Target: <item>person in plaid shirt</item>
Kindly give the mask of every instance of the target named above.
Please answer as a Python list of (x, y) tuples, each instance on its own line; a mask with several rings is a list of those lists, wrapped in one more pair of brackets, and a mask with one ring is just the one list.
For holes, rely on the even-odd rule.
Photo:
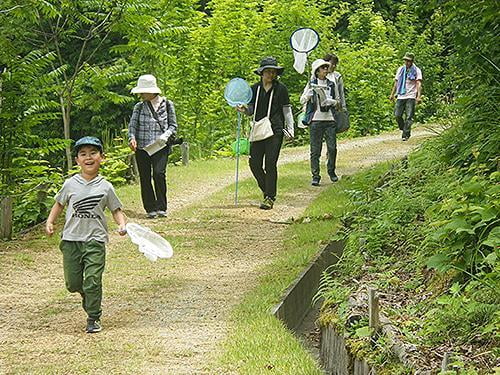
[[(138, 80), (137, 86), (132, 89), (131, 93), (140, 95), (142, 101), (135, 104), (128, 128), (129, 146), (135, 153), (140, 179), (142, 203), (148, 218), (165, 217), (167, 213), (167, 199), (166, 168), (171, 148), (170, 141), (174, 139), (177, 129), (177, 124), (175, 110), (173, 102), (160, 95), (161, 91), (157, 86), (156, 79), (153, 75), (141, 75)], [(150, 149), (153, 144), (160, 149), (153, 153)], [(153, 180), (154, 188), (151, 180)]]

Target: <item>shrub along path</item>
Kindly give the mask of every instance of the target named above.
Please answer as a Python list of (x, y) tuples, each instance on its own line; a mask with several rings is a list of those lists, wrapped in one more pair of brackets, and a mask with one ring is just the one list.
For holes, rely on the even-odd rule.
[[(218, 372), (206, 366), (217, 356), (218, 344), (226, 336), (229, 313), (256, 284), (262, 266), (269, 264), (282, 247), (284, 227), (281, 223), (293, 217), (298, 217), (313, 199), (331, 184), (327, 181), (318, 188), (309, 186), (308, 149), (303, 147), (283, 150), (280, 164), (301, 162), (302, 168), (280, 167), (279, 199), (272, 211), (259, 211), (257, 187), (250, 177), (246, 160), (241, 161), (241, 181), (240, 204), (234, 207), (234, 169), (221, 169), (206, 179), (190, 179), (189, 167), (169, 167), (169, 183), (181, 185), (171, 189), (168, 218), (149, 221), (142, 219), (138, 187), (120, 189), (119, 194), (124, 202), (130, 220), (147, 225), (169, 239), (174, 247), (174, 258), (153, 263), (142, 257), (128, 239), (113, 234), (109, 245), (104, 285), (103, 316), (104, 331), (91, 336), (83, 332), (85, 318), (78, 296), (65, 292), (57, 238), (47, 239), (40, 232), (32, 233), (22, 239), (0, 244), (0, 373), (73, 374), (81, 373), (106, 374), (198, 374)], [(433, 132), (418, 127), (409, 142), (401, 142), (399, 132), (339, 142), (338, 175), (350, 174), (375, 163), (404, 156)], [(302, 185), (281, 183), (298, 170), (303, 177)]]

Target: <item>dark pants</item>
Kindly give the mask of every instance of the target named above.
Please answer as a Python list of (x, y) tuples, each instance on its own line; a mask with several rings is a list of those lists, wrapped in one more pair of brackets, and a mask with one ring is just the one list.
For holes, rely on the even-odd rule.
[[(166, 168), (168, 160), (168, 148), (166, 147), (150, 156), (145, 150), (136, 150), (136, 159), (139, 172), (141, 189), (141, 195), (144, 208), (146, 212), (163, 211), (167, 211), (167, 196), (166, 173)], [(150, 179), (153, 178), (154, 186), (154, 190)]]
[(277, 184), (277, 163), (283, 139), (283, 134), (279, 132), (281, 134), (276, 134), (269, 138), (261, 141), (251, 142), (250, 149), (250, 157), (249, 162), (250, 168), (257, 182), (259, 187), (263, 193), (264, 197), (268, 197), (274, 200), (276, 196)]
[(320, 179), (320, 158), (322, 150), (323, 139), (326, 139), (328, 161), (327, 162), (327, 170), (330, 177), (331, 178), (337, 175), (335, 173), (337, 152), (336, 137), (336, 127), (334, 122), (324, 121), (313, 121), (310, 126), (310, 166), (313, 179)]
[(63, 265), (65, 282), (67, 290), (72, 293), (77, 292), (81, 294), (82, 298), (82, 305), (89, 318), (98, 320), (102, 313), (101, 305), (102, 297), (102, 275), (104, 271), (105, 263), (105, 244), (101, 242), (95, 241), (82, 242), (76, 241), (67, 241), (63, 240), (60, 244), (60, 249), (63, 255)]
[[(415, 105), (416, 99), (397, 99), (395, 106), (395, 110), (394, 112), (397, 123), (400, 130), (402, 130), (402, 138), (409, 138), (411, 134), (411, 126), (413, 122), (413, 119), (415, 111)], [(403, 113), (406, 113), (406, 119), (403, 119)]]

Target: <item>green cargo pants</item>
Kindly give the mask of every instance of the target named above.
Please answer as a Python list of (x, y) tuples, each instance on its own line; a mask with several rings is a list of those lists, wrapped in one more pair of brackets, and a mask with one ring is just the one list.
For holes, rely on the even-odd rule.
[(105, 244), (94, 240), (86, 242), (72, 241), (67, 241), (63, 240), (60, 244), (60, 249), (63, 254), (63, 263), (65, 283), (69, 292), (79, 292), (82, 297), (82, 305), (89, 318), (96, 320), (100, 318), (102, 311), (101, 307), (102, 293), (102, 276), (105, 265)]

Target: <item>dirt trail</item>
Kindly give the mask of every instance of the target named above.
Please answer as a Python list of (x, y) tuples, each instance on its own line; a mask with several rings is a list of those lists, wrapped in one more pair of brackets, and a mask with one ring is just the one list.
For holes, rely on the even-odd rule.
[[(343, 140), (338, 142), (338, 175), (345, 175), (353, 174), (359, 169), (387, 160), (399, 158), (405, 155), (416, 146), (425, 138), (435, 134), (432, 130), (422, 127), (413, 129), (409, 142), (401, 142), (400, 131), (356, 139)], [(170, 197), (169, 206), (169, 211), (172, 212), (194, 203), (200, 202), (217, 191), (233, 183), (235, 178), (233, 170), (226, 175), (221, 177), (215, 181), (188, 187), (181, 196)], [(280, 165), (309, 159), (309, 146), (291, 149), (283, 148), (278, 163)], [(239, 179), (251, 177), (251, 173), (247, 165), (246, 158), (241, 157)], [(327, 145), (323, 144), (322, 162), (325, 159)], [(347, 161), (352, 159), (354, 163), (347, 165)]]
[[(191, 186), (176, 196), (170, 196), (169, 217), (164, 221), (147, 221), (149, 226), (170, 238), (177, 238), (175, 257), (167, 262), (151, 263), (137, 255), (137, 251), (127, 239), (113, 235), (109, 247), (104, 289), (104, 331), (96, 335), (86, 335), (82, 330), (83, 315), (77, 296), (68, 294), (64, 289), (59, 253), (45, 240), (36, 238), (9, 243), (0, 251), (0, 374), (176, 374), (210, 374), (206, 366), (216, 355), (217, 345), (226, 335), (228, 313), (256, 283), (261, 266), (270, 263), (281, 246), (285, 226), (278, 223), (299, 216), (315, 197), (330, 184), (325, 184), (318, 188), (310, 187), (307, 180), (294, 191), (282, 195), (272, 211), (258, 210), (255, 202), (243, 202), (237, 207), (232, 206), (229, 200), (219, 207), (205, 202), (209, 196), (234, 182), (234, 173), (230, 171), (215, 181), (206, 181), (196, 186)], [(401, 142), (399, 132), (339, 142), (338, 175), (351, 174), (366, 166), (405, 155), (431, 133), (422, 128), (416, 128), (410, 142)], [(309, 156), (306, 148), (283, 151), (279, 164), (307, 160)], [(181, 217), (177, 212), (198, 203), (198, 207)], [(248, 167), (242, 162), (241, 179), (249, 177)], [(202, 251), (193, 251), (201, 243), (205, 244)], [(23, 250), (29, 240), (29, 249)]]

